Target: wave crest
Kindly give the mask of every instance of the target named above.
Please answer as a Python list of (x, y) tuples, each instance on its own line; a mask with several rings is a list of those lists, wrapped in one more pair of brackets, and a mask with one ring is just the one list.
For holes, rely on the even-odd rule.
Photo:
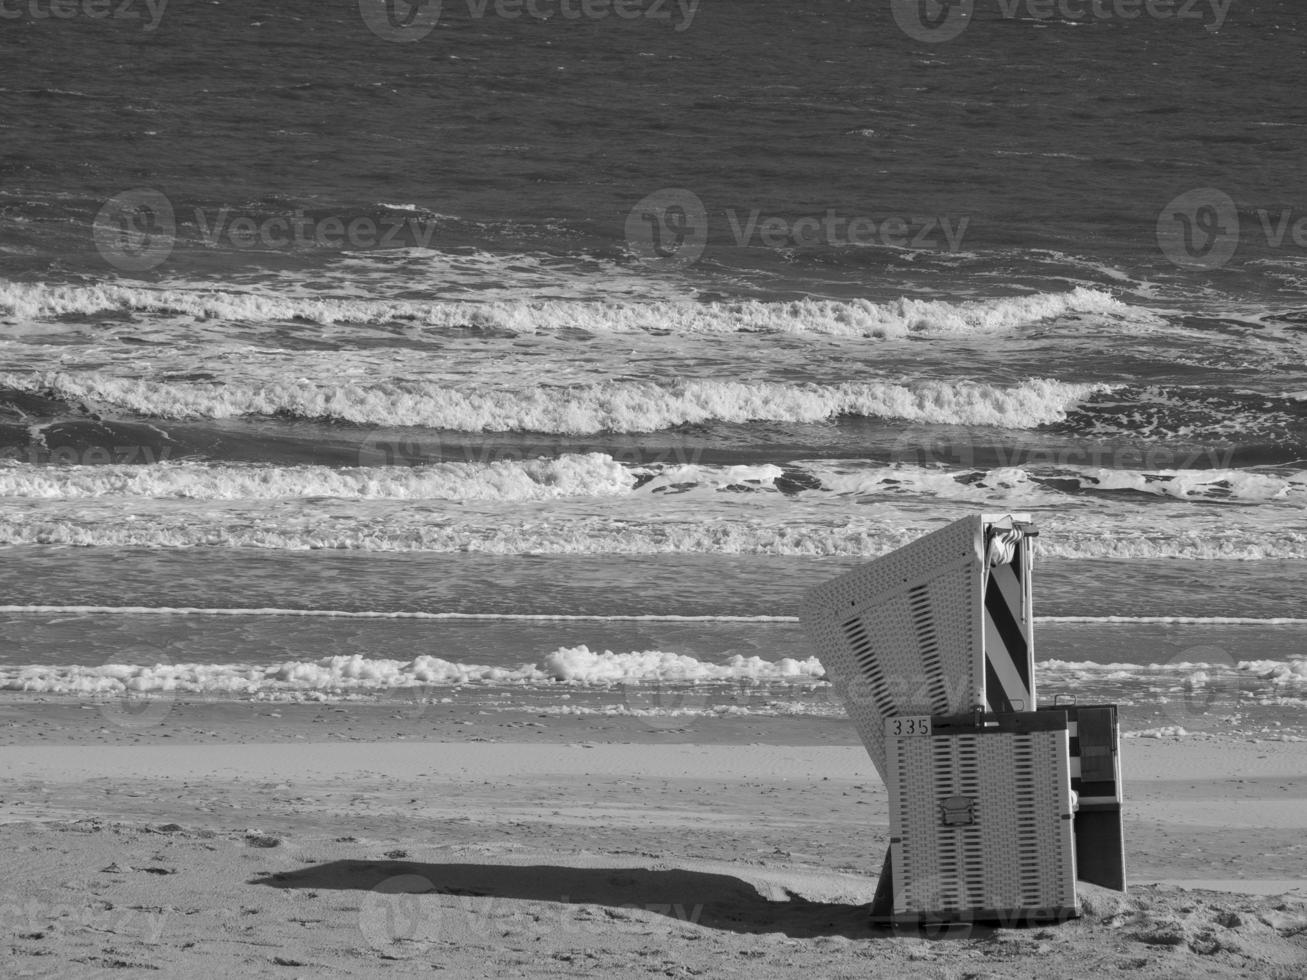
[(597, 302), (558, 300), (527, 302), (430, 302), (353, 298), (321, 298), (194, 288), (160, 288), (112, 285), (62, 286), (0, 282), (0, 315), (31, 320), (108, 313), (132, 313), (219, 319), (253, 323), (305, 321), (323, 324), (415, 323), (438, 329), (480, 329), (518, 333), (580, 329), (593, 332), (668, 332), (680, 334), (785, 333), (857, 337), (896, 338), (917, 334), (948, 336), (997, 333), (1039, 321), (1074, 313), (1124, 314), (1132, 309), (1105, 291), (1079, 287), (1064, 293), (1045, 293), (957, 302), (903, 298), (888, 302), (805, 299), (783, 302)]
[(266, 665), (240, 664), (175, 664), (167, 663), (0, 667), (0, 689), (55, 694), (126, 696), (131, 694), (182, 693), (256, 696), (289, 692), (343, 693), (477, 685), (570, 685), (607, 687), (615, 684), (725, 682), (771, 682), (810, 683), (825, 674), (817, 658), (798, 661), (787, 657), (777, 662), (736, 655), (723, 664), (708, 663), (689, 655), (656, 650), (623, 652), (592, 652), (585, 645), (553, 651), (540, 662), (509, 667), (455, 662), (424, 654), (410, 661), (350, 655)]
[(414, 467), (401, 466), (341, 468), (314, 465), (286, 466), (163, 463), (153, 466), (116, 465), (61, 467), (0, 464), (0, 496), (53, 500), (69, 500), (104, 497), (175, 498), (211, 500), (264, 500), (312, 497), (363, 500), (411, 500), (428, 499), (514, 501), (544, 500), (570, 496), (608, 496), (630, 492), (637, 476), (610, 457), (600, 453), (528, 460), (505, 460), (486, 463), (450, 462)]
[(497, 388), (453, 388), (435, 383), (327, 384), (303, 380), (263, 386), (127, 379), (80, 371), (31, 375), (0, 374), (0, 384), (24, 391), (49, 391), (65, 400), (106, 404), (144, 416), (166, 419), (218, 419), (253, 416), (343, 421), (361, 425), (412, 427), (469, 432), (514, 431), (577, 435), (657, 431), (685, 424), (767, 422), (814, 423), (845, 416), (899, 419), (920, 423), (1031, 428), (1064, 420), (1069, 410), (1109, 386), (1033, 378), (1010, 388), (976, 382), (847, 382), (835, 384), (692, 380), (668, 384), (639, 381), (612, 381), (567, 387)]

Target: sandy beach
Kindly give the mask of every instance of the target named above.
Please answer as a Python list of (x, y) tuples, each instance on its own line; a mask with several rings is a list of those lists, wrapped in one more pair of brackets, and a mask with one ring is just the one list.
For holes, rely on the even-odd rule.
[[(1307, 211), (1303, 202), (1303, 0), (1001, 0), (997, 3), (728, 0), (206, 1), (0, 1), (0, 568), (0, 977), (397, 977), (1075, 978), (1307, 980)], [(1084, 886), (1070, 920), (872, 927), (870, 916), (892, 830), (884, 771), (892, 784), (900, 905), (1005, 911), (1050, 899), (1068, 911), (1075, 827), (1081, 872), (1116, 882), (1116, 789), (1123, 785), (1127, 893)], [(1119, 757), (1100, 713), (1013, 719), (1016, 712), (1115, 705)], [(979, 710), (1009, 717), (981, 739), (951, 716)], [(1087, 852), (1096, 830), (1114, 842), (1111, 862)]]
[(406, 718), (375, 706), (279, 705), (251, 725), (249, 711), (174, 704), (167, 720), (109, 744), (99, 709), (70, 707), (61, 737), (33, 743), (32, 719), (51, 717), (47, 705), (5, 704), (0, 762), (8, 776), (1, 811), (8, 848), (1, 905), (7, 975), (321, 976), (328, 975), (768, 976), (1073, 977), (1115, 969), (1143, 977), (1300, 977), (1307, 966), (1307, 846), (1300, 834), (1307, 786), (1300, 744), (1224, 738), (1126, 740), (1128, 896), (1084, 887), (1082, 919), (1059, 925), (886, 930), (869, 927), (867, 915), (888, 833), (887, 797), (867, 755), (845, 727), (801, 738), (799, 726), (778, 726), (771, 740), (715, 723), (693, 730), (657, 731), (635, 718), (554, 722), (545, 731), (507, 713), (471, 735), (463, 717)]

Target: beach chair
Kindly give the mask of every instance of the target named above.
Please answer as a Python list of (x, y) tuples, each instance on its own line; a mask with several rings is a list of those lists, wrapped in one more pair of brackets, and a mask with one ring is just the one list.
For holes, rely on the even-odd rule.
[[(978, 515), (960, 520), (808, 592), (800, 616), (890, 796), (891, 840), (873, 907), (873, 921), (895, 923), (1030, 918), (1062, 919), (1079, 913), (1073, 882), (1088, 869), (1089, 880), (1124, 890), (1124, 862), (1121, 854), (1119, 748), (1114, 707), (1036, 706), (1031, 583), (1035, 529), (1028, 514)], [(1093, 793), (1082, 819), (1078, 802), (1082, 785)], [(1112, 768), (1111, 794), (1102, 782), (1103, 766)]]

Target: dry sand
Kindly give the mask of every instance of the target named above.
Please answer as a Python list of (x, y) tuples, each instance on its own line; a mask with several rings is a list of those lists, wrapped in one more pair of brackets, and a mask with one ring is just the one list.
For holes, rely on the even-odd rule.
[[(99, 711), (10, 704), (1, 707), (5, 865), (0, 894), (0, 971), (6, 976), (410, 976), (473, 976), (1076, 977), (1114, 970), (1145, 977), (1307, 977), (1307, 749), (1292, 742), (1127, 740), (1124, 745), (1129, 805), (1126, 828), (1132, 886), (1127, 897), (1086, 887), (1083, 918), (1060, 925), (885, 931), (869, 927), (866, 912), (889, 831), (885, 791), (850, 730), (774, 725), (770, 740), (745, 741), (745, 729), (653, 730), (634, 719), (533, 725), (505, 714), (469, 733), (466, 719), (414, 719), (382, 709), (348, 708), (350, 739), (328, 738), (313, 718), (341, 711), (328, 706), (243, 707), (235, 718), (212, 706), (172, 705), (165, 725), (105, 728)], [(44, 730), (61, 716), (59, 745)]]

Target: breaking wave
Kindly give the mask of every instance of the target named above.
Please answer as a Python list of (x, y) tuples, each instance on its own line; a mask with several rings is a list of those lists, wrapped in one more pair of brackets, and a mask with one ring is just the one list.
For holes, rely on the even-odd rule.
[[(1290, 468), (1149, 470), (1062, 466), (1002, 466), (989, 469), (951, 469), (904, 464), (881, 465), (847, 461), (809, 461), (782, 465), (638, 464), (622, 463), (604, 452), (483, 461), (450, 461), (413, 466), (354, 466), (243, 464), (167, 461), (152, 465), (34, 465), (0, 459), (0, 498), (73, 500), (103, 497), (168, 498), (204, 500), (267, 500), (314, 497), (360, 500), (532, 501), (581, 496), (659, 495), (673, 497), (690, 493), (781, 494), (809, 501), (859, 496), (989, 502), (1057, 503), (1069, 496), (1119, 496), (1236, 504), (1296, 502), (1307, 496), (1307, 472)], [(362, 462), (382, 454), (365, 448), (359, 454)]]
[[(560, 685), (587, 687), (730, 684), (808, 687), (826, 678), (818, 658), (772, 660), (736, 654), (717, 663), (666, 650), (593, 651), (584, 645), (558, 648), (535, 662), (506, 666), (456, 662), (427, 654), (410, 660), (347, 655), (260, 665), (244, 663), (160, 663), (153, 655), (141, 663), (126, 662), (89, 666), (77, 665), (0, 667), (0, 690), (88, 696), (121, 696), (182, 693), (264, 697), (290, 693), (327, 695), (410, 690), (417, 688), (457, 688), (467, 685), (554, 688)], [(1307, 659), (1245, 661), (1226, 664), (1191, 663), (1145, 664), (1045, 661), (1038, 665), (1045, 684), (1123, 682), (1146, 685), (1160, 694), (1177, 694), (1211, 685), (1230, 687), (1232, 682), (1268, 695), (1287, 695), (1307, 691)], [(626, 700), (643, 709), (659, 708), (659, 699), (638, 691)], [(669, 697), (667, 706), (683, 707), (683, 699)]]
[(351, 655), (267, 665), (237, 664), (110, 664), (95, 666), (28, 666), (0, 668), (0, 690), (89, 695), (171, 692), (252, 695), (289, 691), (337, 694), (353, 691), (377, 691), (431, 686), (454, 687), (470, 684), (495, 685), (557, 685), (607, 686), (618, 684), (721, 682), (811, 682), (825, 675), (818, 659), (769, 661), (737, 654), (722, 664), (708, 663), (684, 654), (656, 650), (627, 652), (591, 651), (585, 645), (555, 650), (537, 663), (506, 667), (452, 662), (435, 656), (421, 656), (409, 661)]
[(217, 419), (254, 416), (344, 421), (361, 425), (401, 426), (469, 432), (516, 431), (567, 434), (651, 432), (682, 425), (716, 422), (819, 422), (842, 416), (899, 419), (923, 423), (1031, 428), (1065, 419), (1069, 409), (1108, 386), (1034, 378), (1012, 387), (966, 382), (787, 384), (778, 382), (693, 380), (667, 384), (639, 381), (614, 381), (564, 387), (536, 386), (527, 389), (455, 388), (433, 383), (327, 384), (297, 381), (261, 386), (125, 379), (90, 373), (51, 373), (43, 375), (0, 375), (0, 384), (25, 392), (46, 392), (65, 400), (100, 404), (160, 419)]
[(404, 500), (427, 499), (529, 501), (579, 495), (604, 496), (629, 492), (637, 480), (634, 474), (607, 455), (592, 453), (519, 461), (504, 460), (484, 464), (449, 462), (417, 467), (360, 467), (229, 465), (195, 463), (164, 463), (154, 466), (109, 465), (64, 467), (0, 464), (0, 497), (70, 500), (101, 497), (172, 498), (215, 500), (256, 500), (307, 497)]
[(314, 298), (257, 292), (108, 285), (82, 286), (0, 283), (0, 316), (27, 320), (110, 313), (165, 315), (259, 323), (301, 321), (328, 324), (415, 323), (434, 328), (474, 329), (518, 333), (579, 329), (594, 332), (668, 332), (680, 334), (716, 334), (748, 332), (894, 338), (917, 334), (946, 336), (995, 333), (1072, 313), (1125, 314), (1133, 309), (1106, 292), (1082, 287), (1065, 292), (958, 302), (904, 298), (889, 302), (804, 299), (787, 302), (594, 302), (574, 301), (427, 302), (353, 298)]
[[(325, 550), (380, 552), (462, 552), (502, 555), (618, 555), (697, 554), (872, 558), (896, 549), (938, 525), (916, 511), (865, 516), (843, 509), (821, 512), (768, 507), (746, 514), (728, 504), (709, 506), (700, 501), (666, 511), (653, 507), (631, 515), (623, 503), (607, 506), (597, 498), (586, 498), (561, 513), (510, 514), (499, 508), (462, 510), (436, 502), (426, 506), (405, 501), (331, 504), (316, 497), (294, 506), (216, 502), (199, 509), (158, 502), (147, 515), (132, 497), (116, 503), (105, 500), (75, 501), (54, 511), (50, 502), (6, 503), (0, 513), (0, 545), (55, 545), (161, 549), (222, 547), (300, 551)], [(1307, 531), (1285, 527), (1282, 517), (1233, 521), (1206, 511), (1182, 520), (1171, 515), (1164, 531), (1149, 507), (1119, 513), (1087, 510), (1039, 514), (1042, 556), (1052, 558), (1237, 560), (1307, 559)]]

